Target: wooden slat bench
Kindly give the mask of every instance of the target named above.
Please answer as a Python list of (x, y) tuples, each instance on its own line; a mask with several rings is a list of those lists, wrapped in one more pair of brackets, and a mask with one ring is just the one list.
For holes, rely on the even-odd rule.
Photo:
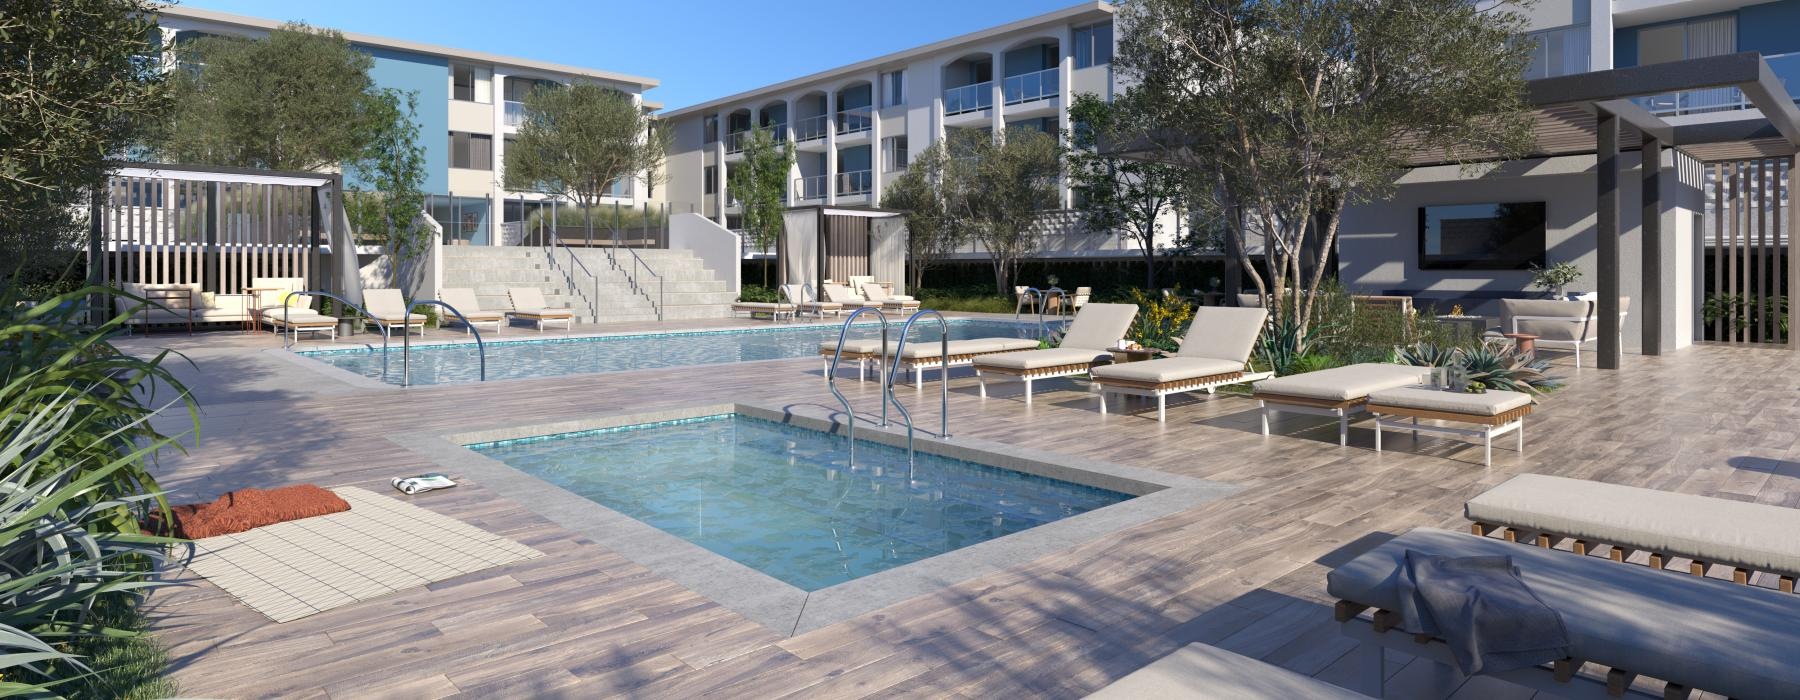
[(1800, 509), (1753, 503), (1536, 474), (1521, 474), (1465, 503), (1465, 513), (1476, 535), (1496, 534), (1509, 541), (1525, 541), (1548, 549), (1570, 539), (1573, 552), (1586, 555), (1607, 544), (1609, 559), (1621, 562), (1638, 551), (1648, 552), (1647, 564), (1660, 570), (1677, 557), (1691, 560), (1687, 572), (1702, 577), (1713, 564), (1730, 567), (1732, 581), (1746, 585), (1755, 572), (1766, 572), (1776, 577), (1779, 590), (1792, 593), (1800, 573)]

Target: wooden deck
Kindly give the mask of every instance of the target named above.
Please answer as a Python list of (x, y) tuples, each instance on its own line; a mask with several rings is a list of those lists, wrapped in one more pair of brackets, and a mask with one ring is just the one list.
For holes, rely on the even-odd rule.
[[(204, 582), (156, 594), (152, 605), (184, 695), (215, 697), (629, 696), (634, 697), (1078, 697), (1189, 642), (1202, 641), (1335, 682), (1350, 684), (1353, 643), (1340, 636), (1324, 591), (1325, 571), (1386, 538), (1416, 526), (1462, 527), (1461, 502), (1518, 472), (1537, 472), (1799, 507), (1800, 356), (1778, 349), (1705, 346), (1654, 359), (1628, 355), (1621, 371), (1558, 367), (1570, 384), (1527, 419), (1527, 452), (1496, 448), (1494, 467), (1483, 469), (1479, 447), (1448, 439), (1388, 435), (1386, 453), (1375, 454), (1367, 421), (1352, 428), (1350, 448), (1337, 447), (1335, 423), (1305, 415), (1283, 418), (1271, 438), (1260, 436), (1254, 401), (1232, 396), (1173, 400), (1166, 426), (1155, 422), (1153, 401), (1102, 419), (1091, 395), (1066, 380), (1042, 382), (1036, 404), (1026, 407), (1008, 385), (981, 401), (967, 376), (953, 381), (954, 433), (1242, 485), (1235, 495), (807, 634), (786, 639), (473, 483), (410, 501), (518, 541), (548, 555), (277, 625)], [(205, 404), (204, 440), (185, 456), (167, 456), (157, 473), (177, 501), (204, 499), (231, 488), (308, 482), (388, 490), (386, 478), (433, 469), (387, 437), (425, 429), (468, 429), (749, 399), (825, 405), (831, 403), (815, 358), (388, 391), (336, 385), (263, 352), (280, 344), (270, 336), (215, 333), (132, 340), (129, 345), (187, 350), (198, 369), (181, 369)], [(1390, 654), (1390, 697), (1440, 697), (1430, 665)], [(1457, 698), (1529, 698), (1530, 691), (1479, 679), (1454, 692)], [(899, 389), (926, 422), (936, 421), (937, 392)], [(876, 391), (847, 382), (852, 400), (873, 407)]]

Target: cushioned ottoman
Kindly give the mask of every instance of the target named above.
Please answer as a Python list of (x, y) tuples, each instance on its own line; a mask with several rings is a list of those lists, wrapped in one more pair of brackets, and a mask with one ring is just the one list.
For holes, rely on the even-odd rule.
[[(1382, 448), (1381, 433), (1384, 428), (1429, 432), (1478, 437), (1484, 440), (1484, 465), (1491, 466), (1493, 437), (1509, 432), (1518, 433), (1518, 450), (1523, 451), (1522, 418), (1531, 411), (1532, 398), (1521, 392), (1490, 390), (1483, 393), (1459, 392), (1424, 386), (1415, 386), (1379, 390), (1369, 394), (1366, 410), (1377, 416), (1375, 448), (1378, 453)], [(1471, 429), (1418, 423), (1420, 419), (1474, 424), (1480, 427)], [(1410, 424), (1389, 418), (1410, 418)]]
[(1415, 385), (1429, 380), (1433, 368), (1379, 363), (1363, 363), (1319, 371), (1264, 380), (1257, 384), (1253, 397), (1259, 400), (1262, 410), (1262, 434), (1270, 434), (1270, 413), (1278, 410), (1331, 416), (1339, 419), (1339, 446), (1347, 444), (1348, 426), (1351, 415), (1362, 411), (1370, 393), (1385, 389)]

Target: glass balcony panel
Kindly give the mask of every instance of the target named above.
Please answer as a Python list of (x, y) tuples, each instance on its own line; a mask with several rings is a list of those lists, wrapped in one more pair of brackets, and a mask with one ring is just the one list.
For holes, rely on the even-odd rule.
[(838, 112), (837, 130), (839, 134), (857, 133), (872, 130), (873, 110), (870, 106), (862, 106)]
[(519, 101), (504, 101), (504, 124), (508, 126), (518, 126), (523, 123), (525, 111), (523, 102)]
[(795, 187), (799, 194), (799, 198), (803, 200), (824, 199), (827, 181), (826, 175), (799, 177), (795, 182)]
[(990, 81), (949, 89), (944, 92), (944, 111), (946, 116), (978, 111), (991, 108), (993, 97), (992, 93), (993, 83)]
[(1006, 104), (1010, 105), (1056, 97), (1059, 93), (1060, 83), (1060, 75), (1058, 67), (1005, 78), (1002, 87)]
[(853, 195), (866, 194), (872, 190), (872, 171), (868, 170), (842, 172), (838, 175), (837, 190), (838, 195)]
[(802, 142), (825, 138), (827, 134), (827, 128), (828, 120), (826, 115), (819, 115), (811, 117), (803, 118), (794, 122), (795, 140)]

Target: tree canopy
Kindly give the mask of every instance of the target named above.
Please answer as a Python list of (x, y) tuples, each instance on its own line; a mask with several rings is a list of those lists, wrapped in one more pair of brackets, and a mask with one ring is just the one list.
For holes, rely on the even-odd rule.
[(154, 145), (158, 160), (291, 171), (321, 171), (363, 159), (366, 149), (381, 138), (380, 132), (392, 128), (399, 95), (377, 88), (368, 74), (374, 59), (353, 47), (340, 33), (291, 22), (258, 39), (209, 36), (188, 41), (174, 50), (182, 68), (171, 73), (175, 105), (163, 134)]
[(945, 171), (949, 158), (943, 141), (937, 141), (913, 157), (906, 170), (883, 188), (880, 206), (901, 211), (907, 227), (909, 289), (922, 289), (924, 272), (939, 264), (968, 239), (964, 223), (951, 217)]
[[(758, 250), (766, 251), (776, 243), (784, 228), (785, 198), (796, 156), (791, 145), (782, 134), (779, 144), (769, 129), (759, 127), (752, 130), (743, 141), (742, 159), (729, 166), (727, 188), (729, 196), (739, 204), (742, 226)], [(768, 265), (763, 265), (764, 283), (766, 287)]]
[[(0, 4), (0, 123), (0, 262), (0, 278), (19, 272), (35, 277), (49, 268), (65, 267), (82, 245), (83, 230), (74, 213), (104, 181), (110, 169), (106, 159), (121, 157), (168, 105), (164, 76), (154, 59), (160, 51), (154, 18), (155, 4), (146, 0), (10, 0)], [(70, 256), (50, 255), (51, 251), (68, 251)]]
[(579, 83), (566, 86), (541, 86), (530, 91), (524, 101), (524, 117), (516, 139), (508, 144), (504, 181), (509, 190), (546, 190), (569, 198), (585, 210), (597, 204), (615, 182), (639, 176), (652, 186), (660, 179), (669, 137), (667, 130), (626, 93), (595, 84)]
[(993, 264), (997, 294), (1005, 295), (1021, 260), (1037, 249), (1041, 238), (1041, 216), (1044, 211), (1056, 208), (1062, 160), (1062, 146), (1056, 137), (1031, 128), (1012, 128), (998, 139), (983, 130), (961, 129), (952, 131), (944, 148), (949, 157), (944, 172), (948, 216), (982, 246)]
[[(1525, 21), (1511, 6), (1451, 0), (1123, 0), (1116, 25), (1124, 29), (1115, 60), (1130, 88), (1122, 103), (1138, 115), (1143, 138), (1160, 145), (1160, 158), (1186, 167), (1196, 180), (1189, 190), (1230, 224), (1242, 267), (1277, 315), (1294, 314), (1303, 326), (1325, 270), (1345, 206), (1385, 196), (1415, 149), (1439, 149), (1450, 159), (1503, 158), (1525, 152), (1531, 141), (1531, 122), (1523, 101), (1523, 74), (1532, 46), (1515, 40)], [(1250, 264), (1249, 251), (1262, 247), (1269, 280)], [(1287, 294), (1289, 287), (1303, 287), (1303, 294)]]
[(1129, 159), (1101, 150), (1102, 139), (1109, 136), (1129, 134), (1139, 131), (1128, 121), (1135, 115), (1092, 94), (1077, 95), (1070, 108), (1071, 120), (1077, 125), (1070, 137), (1071, 146), (1067, 155), (1069, 181), (1077, 193), (1076, 206), (1088, 231), (1096, 233), (1121, 233), (1138, 242), (1145, 262), (1147, 288), (1156, 289), (1158, 242), (1165, 230), (1165, 222), (1180, 216), (1182, 196), (1189, 177), (1188, 172), (1175, 164)]

